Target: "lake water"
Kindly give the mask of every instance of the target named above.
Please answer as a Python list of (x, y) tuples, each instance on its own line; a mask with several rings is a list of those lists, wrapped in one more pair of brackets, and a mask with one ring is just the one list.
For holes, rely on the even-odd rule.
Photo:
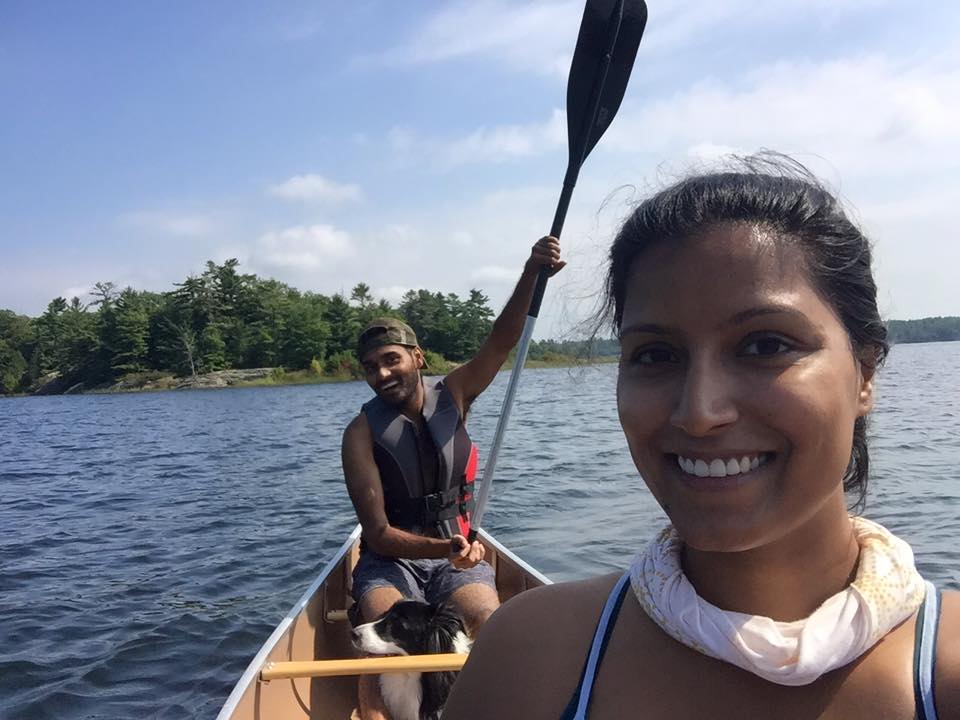
[[(352, 528), (356, 521), (341, 479), (339, 448), (341, 430), (371, 393), (362, 382), (316, 386), (0, 400), (0, 718), (212, 718), (249, 660)], [(621, 568), (665, 521), (632, 467), (614, 410), (615, 366), (605, 365), (581, 369), (525, 370), (485, 524), (505, 544), (554, 579), (569, 579)], [(913, 545), (922, 573), (944, 587), (960, 588), (960, 482), (960, 342), (896, 346), (879, 380), (878, 408), (872, 417), (871, 488), (866, 515), (883, 523)], [(482, 452), (488, 449), (508, 377), (504, 372), (475, 405), (469, 426)]]

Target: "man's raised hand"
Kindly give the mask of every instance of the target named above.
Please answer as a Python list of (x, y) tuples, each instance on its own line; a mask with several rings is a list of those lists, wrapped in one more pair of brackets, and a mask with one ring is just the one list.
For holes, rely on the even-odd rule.
[(534, 265), (539, 271), (539, 266), (544, 265), (549, 268), (549, 277), (551, 277), (561, 270), (567, 263), (560, 259), (560, 247), (559, 240), (551, 236), (546, 236), (542, 238), (533, 246), (529, 260), (527, 261), (528, 265)]

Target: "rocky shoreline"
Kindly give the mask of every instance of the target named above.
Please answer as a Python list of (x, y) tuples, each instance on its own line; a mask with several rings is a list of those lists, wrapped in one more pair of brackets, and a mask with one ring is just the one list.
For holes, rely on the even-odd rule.
[(263, 368), (222, 370), (189, 377), (179, 377), (171, 374), (147, 373), (126, 377), (114, 383), (89, 387), (84, 383), (69, 385), (60, 377), (49, 377), (29, 395), (91, 394), (152, 391), (165, 390), (225, 388), (263, 380), (276, 374), (277, 368)]

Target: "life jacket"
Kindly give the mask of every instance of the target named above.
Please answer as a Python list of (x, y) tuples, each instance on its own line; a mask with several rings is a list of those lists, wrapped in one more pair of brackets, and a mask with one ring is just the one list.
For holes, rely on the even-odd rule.
[(433, 477), (432, 473), (424, 471), (421, 460), (422, 443), (418, 443), (417, 426), (396, 408), (376, 397), (361, 407), (370, 428), (374, 449), (374, 458), (381, 476), (386, 514), (391, 525), (398, 528), (420, 530), (435, 528), (443, 538), (458, 534), (466, 536), (470, 530), (470, 520), (474, 507), (474, 484), (478, 463), (478, 450), (470, 439), (453, 398), (441, 380), (431, 387), (424, 386), (423, 416), (436, 461), (436, 487), (426, 487), (426, 478)]

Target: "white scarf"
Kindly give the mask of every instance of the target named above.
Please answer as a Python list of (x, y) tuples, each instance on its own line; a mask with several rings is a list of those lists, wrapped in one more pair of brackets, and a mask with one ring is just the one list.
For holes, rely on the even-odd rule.
[(850, 518), (861, 550), (856, 578), (850, 586), (829, 598), (807, 619), (788, 622), (720, 609), (700, 598), (680, 567), (680, 555), (683, 543), (673, 526), (665, 528), (633, 561), (630, 570), (631, 585), (643, 609), (669, 636), (704, 654), (730, 663), (780, 685), (798, 686), (811, 683), (824, 673), (848, 664), (870, 649), (877, 641), (917, 610), (924, 596), (924, 582), (915, 568), (911, 547), (878, 524), (861, 518)]

